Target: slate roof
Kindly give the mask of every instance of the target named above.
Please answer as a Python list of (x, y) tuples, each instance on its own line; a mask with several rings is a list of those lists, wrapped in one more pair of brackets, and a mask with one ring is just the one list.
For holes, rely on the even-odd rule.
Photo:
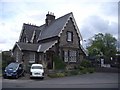
[(38, 51), (36, 52), (45, 52), (49, 49), (56, 43), (57, 43), (57, 40), (53, 41), (40, 44), (38, 48)]
[(56, 39), (55, 41), (47, 42), (48, 43), (36, 44), (29, 43), (17, 42), (16, 44), (20, 50), (32, 51), (39, 52), (47, 52), (45, 51), (52, 47), (55, 43), (57, 43)]
[(63, 28), (69, 17), (72, 13), (69, 13), (65, 15), (57, 19), (56, 19), (49, 24), (51, 25), (49, 25), (43, 30), (42, 30), (40, 35), (39, 36), (38, 40), (40, 40), (52, 37), (57, 36), (58, 36), (61, 31)]
[(37, 51), (39, 44), (26, 43), (21, 42), (17, 42), (16, 44), (20, 50), (35, 51)]
[(30, 42), (32, 38), (33, 34), (34, 30), (35, 32), (37, 40), (39, 36), (39, 35), (45, 26), (46, 25), (41, 25), (40, 27), (38, 26), (27, 24), (24, 23), (23, 25), (23, 29), (25, 32), (23, 33), (25, 33), (28, 40)]

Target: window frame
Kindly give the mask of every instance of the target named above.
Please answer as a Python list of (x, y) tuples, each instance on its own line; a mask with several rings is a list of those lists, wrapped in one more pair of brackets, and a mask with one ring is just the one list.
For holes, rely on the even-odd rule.
[(68, 62), (69, 60), (69, 58), (68, 51), (64, 51), (64, 62)]
[(71, 31), (67, 31), (67, 42), (73, 42), (73, 32)]

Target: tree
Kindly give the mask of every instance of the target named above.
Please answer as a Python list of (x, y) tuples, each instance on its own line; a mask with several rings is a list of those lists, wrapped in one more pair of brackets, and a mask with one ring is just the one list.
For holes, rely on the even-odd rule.
[(11, 52), (9, 51), (3, 51), (2, 54), (2, 69), (4, 70), (7, 65), (12, 62), (16, 62), (15, 61), (13, 57), (11, 57)]
[(115, 56), (117, 51), (116, 46), (116, 42), (117, 42), (116, 38), (111, 35), (112, 34), (107, 33), (105, 34), (99, 33), (95, 35), (94, 34), (93, 38), (90, 38), (89, 41), (89, 47), (88, 45), (87, 49), (89, 53), (90, 58), (91, 57), (95, 57), (96, 59), (100, 59), (100, 57), (104, 57), (104, 58), (106, 62), (106, 63), (110, 63), (112, 58), (113, 59), (117, 56)]

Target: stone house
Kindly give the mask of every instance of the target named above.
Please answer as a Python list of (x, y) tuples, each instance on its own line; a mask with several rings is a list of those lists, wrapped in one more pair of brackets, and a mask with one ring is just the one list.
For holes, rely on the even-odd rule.
[(25, 68), (28, 72), (29, 68), (29, 66), (33, 63), (39, 63), (43, 64), (44, 68), (49, 69), (54, 69), (54, 63), (53, 58), (55, 55), (60, 57), (64, 62), (67, 65), (69, 61), (69, 66), (72, 67), (73, 67), (77, 64), (78, 64), (84, 59), (87, 54), (82, 46), (80, 42), (82, 41), (82, 37), (80, 33), (76, 23), (72, 12), (56, 19), (55, 20), (55, 16), (51, 13), (49, 13), (46, 15), (45, 24), (38, 26), (24, 23), (22, 29), (18, 42), (16, 42), (12, 50), (12, 54), (16, 61), (17, 62), (22, 62), (25, 64)]

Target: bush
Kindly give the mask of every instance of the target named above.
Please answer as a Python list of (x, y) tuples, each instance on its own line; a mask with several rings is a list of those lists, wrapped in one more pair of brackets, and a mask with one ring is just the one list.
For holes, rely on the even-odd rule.
[(90, 73), (91, 73), (95, 72), (94, 68), (88, 68), (87, 72), (88, 71)]
[(63, 77), (65, 76), (65, 73), (51, 73), (53, 74), (48, 74), (48, 76), (52, 78)]
[(73, 75), (78, 75), (78, 70), (74, 70), (70, 71), (70, 74)]
[(86, 74), (88, 72), (87, 69), (87, 68), (82, 69), (84, 70), (80, 70), (81, 75), (82, 74)]
[(87, 68), (91, 67), (91, 65), (92, 65), (90, 61), (86, 60), (83, 60), (80, 64), (80, 66)]
[(66, 66), (64, 62), (57, 56), (54, 56), (53, 60), (55, 64), (55, 70), (64, 70)]

